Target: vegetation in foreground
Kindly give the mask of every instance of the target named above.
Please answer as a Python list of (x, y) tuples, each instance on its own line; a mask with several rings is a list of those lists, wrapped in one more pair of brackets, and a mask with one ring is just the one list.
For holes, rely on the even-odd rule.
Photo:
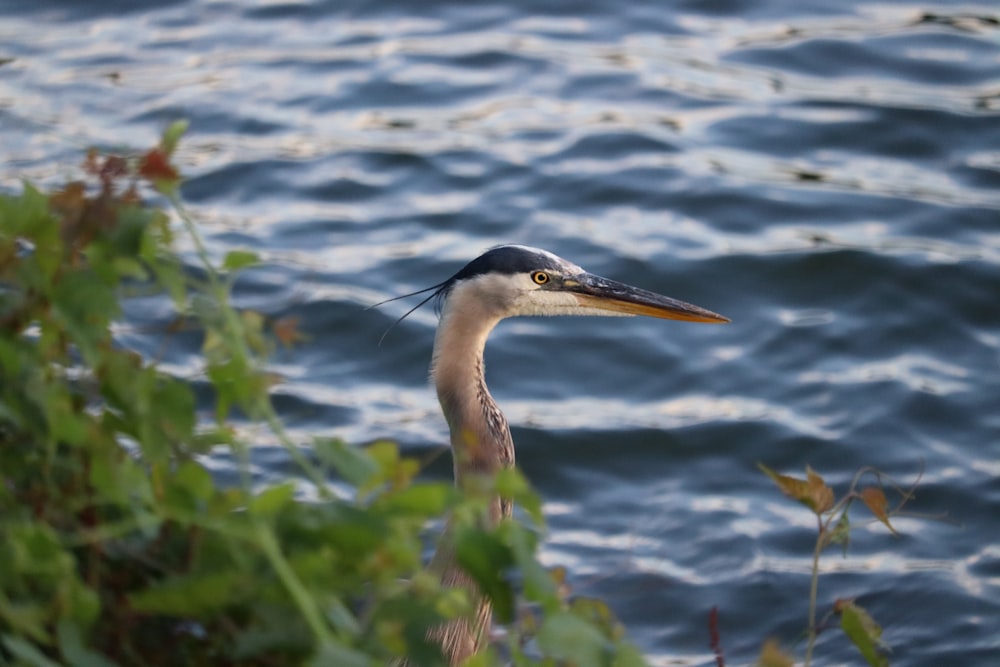
[[(170, 161), (184, 125), (174, 125), (155, 149), (130, 157), (89, 153), (84, 168), (88, 178), (45, 195), (27, 183), (19, 195), (0, 195), (0, 664), (38, 666), (185, 665), (385, 665), (405, 655), (418, 665), (442, 665), (441, 652), (424, 638), (429, 627), (472, 609), (463, 591), (444, 590), (422, 564), (427, 524), (451, 515), (460, 561), (491, 599), (505, 638), (469, 665), (645, 665), (604, 603), (571, 596), (559, 573), (547, 570), (537, 561), (536, 548), (543, 527), (539, 501), (517, 471), (507, 471), (481, 488), (460, 494), (451, 485), (418, 480), (419, 465), (385, 442), (362, 449), (320, 439), (303, 449), (287, 437), (267, 395), (274, 380), (263, 364), (273, 344), (293, 344), (299, 335), (294, 320), (270, 322), (257, 313), (236, 310), (229, 302), (233, 276), (259, 262), (253, 252), (233, 251), (214, 263), (178, 199), (179, 174)], [(113, 326), (122, 319), (123, 298), (148, 293), (166, 293), (176, 313), (163, 330), (164, 346), (176, 330), (198, 330), (203, 340), (198, 382), (210, 385), (213, 410), (199, 415), (191, 379), (175, 377), (115, 342)], [(818, 520), (805, 661), (808, 666), (821, 624), (816, 622), (818, 557), (830, 545), (847, 542), (847, 511), (854, 500), (861, 500), (892, 530), (882, 485), (851, 491), (839, 502), (814, 472), (801, 481), (765, 470), (785, 492), (810, 506)], [(251, 475), (248, 446), (237, 434), (246, 423), (265, 423), (299, 466), (320, 501), (303, 501), (294, 482), (262, 486)], [(837, 603), (842, 627), (870, 665), (887, 665), (875, 622), (851, 601)], [(489, 498), (496, 492), (511, 498), (525, 511), (526, 522), (506, 521), (493, 530), (481, 529)], [(239, 484), (219, 485), (200, 459), (207, 452), (228, 451), (241, 472)], [(183, 230), (197, 257), (197, 270), (185, 267), (173, 246), (176, 232)], [(758, 660), (767, 667), (791, 665), (793, 659), (769, 642)], [(142, 200), (152, 190), (172, 205), (180, 227), (162, 210)], [(724, 662), (714, 615), (709, 630), (720, 667)], [(333, 493), (331, 478), (350, 493)]]

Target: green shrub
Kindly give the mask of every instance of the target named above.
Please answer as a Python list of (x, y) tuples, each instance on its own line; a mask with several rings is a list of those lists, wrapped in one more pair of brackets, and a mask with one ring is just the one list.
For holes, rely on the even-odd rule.
[[(234, 250), (215, 267), (177, 197), (178, 173), (169, 160), (184, 127), (173, 126), (157, 147), (139, 156), (87, 155), (86, 177), (46, 196), (27, 183), (20, 194), (0, 198), (0, 663), (18, 665), (383, 665), (407, 654), (415, 664), (441, 665), (440, 651), (424, 639), (428, 627), (472, 609), (467, 595), (443, 589), (422, 564), (427, 522), (449, 515), (481, 589), (489, 592), (508, 634), (503, 649), (515, 664), (643, 665), (604, 605), (570, 598), (535, 556), (541, 520), (538, 500), (514, 470), (462, 495), (450, 485), (417, 481), (418, 466), (386, 442), (360, 450), (335, 441), (315, 441), (308, 457), (286, 436), (267, 396), (272, 380), (262, 362), (274, 340), (290, 342), (296, 337), (294, 322), (269, 323), (257, 313), (236, 311), (228, 299), (233, 274), (258, 262), (252, 253)], [(214, 422), (198, 420), (192, 387), (115, 341), (113, 325), (122, 318), (122, 298), (155, 290), (170, 296), (178, 321), (203, 331), (203, 372), (214, 390)], [(246, 444), (235, 435), (231, 412), (270, 426), (322, 500), (301, 501), (292, 482), (263, 487), (251, 482)], [(492, 530), (479, 529), (491, 493), (507, 494), (527, 510), (528, 525), (509, 521)], [(171, 247), (178, 227), (165, 212), (141, 200), (151, 187), (168, 203), (197, 251), (199, 270), (187, 269)], [(242, 473), (238, 486), (219, 485), (199, 457), (218, 445), (229, 448)], [(496, 648), (472, 659), (475, 665), (501, 664)], [(352, 490), (347, 498), (334, 494), (327, 480), (335, 477)]]

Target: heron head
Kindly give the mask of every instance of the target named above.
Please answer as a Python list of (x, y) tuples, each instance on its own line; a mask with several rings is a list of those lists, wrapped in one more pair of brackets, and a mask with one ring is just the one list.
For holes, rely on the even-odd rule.
[(392, 301), (427, 292), (432, 293), (402, 316), (397, 323), (432, 299), (437, 298), (439, 308), (445, 313), (452, 310), (495, 322), (506, 317), (540, 315), (597, 315), (622, 316), (641, 315), (660, 318), (710, 323), (727, 323), (729, 319), (706, 309), (649, 291), (588, 273), (580, 267), (545, 250), (519, 245), (503, 245), (492, 248), (470, 262), (451, 278), (435, 286), (388, 300)]
[(642, 315), (660, 318), (712, 323), (729, 322), (727, 318), (705, 309), (646, 290), (597, 276), (568, 261), (544, 250), (518, 245), (504, 245), (489, 250), (475, 259), (442, 285), (439, 291), (447, 309), (452, 303), (467, 307), (473, 302), (488, 315), (500, 318), (527, 315)]

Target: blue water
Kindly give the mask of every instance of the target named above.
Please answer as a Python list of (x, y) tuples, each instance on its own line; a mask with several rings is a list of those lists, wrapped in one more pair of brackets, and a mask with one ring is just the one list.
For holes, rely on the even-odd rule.
[[(859, 513), (849, 555), (827, 554), (819, 591), (825, 609), (838, 597), (856, 597), (884, 627), (894, 666), (1000, 665), (1000, 45), (1000, 10), (994, 2), (941, 3), (780, 0), (765, 2), (372, 2), (179, 0), (159, 2), (48, 1), (0, 6), (0, 72), (0, 188), (16, 189), (22, 176), (50, 185), (69, 175), (87, 145), (148, 147), (172, 119), (192, 121), (179, 157), (188, 180), (184, 193), (216, 253), (251, 247), (268, 260), (238, 282), (239, 303), (275, 317), (298, 316), (311, 340), (277, 356), (275, 370), (287, 378), (274, 397), (296, 438), (333, 434), (357, 443), (392, 437), (414, 456), (430, 456), (448, 440), (426, 372), (436, 322), (431, 308), (413, 314), (377, 345), (405, 304), (362, 310), (374, 302), (442, 281), (484, 248), (507, 240), (548, 248), (594, 272), (703, 305), (733, 318), (725, 328), (649, 320), (518, 320), (501, 324), (488, 346), (489, 381), (513, 428), (520, 465), (547, 501), (546, 563), (567, 567), (575, 591), (606, 598), (654, 665), (712, 665), (706, 616), (717, 605), (727, 664), (751, 664), (766, 636), (792, 641), (804, 627), (813, 523), (807, 511), (782, 497), (755, 464), (801, 473), (810, 464), (843, 492), (858, 467), (875, 466), (904, 486), (923, 478), (894, 539)], [(278, 479), (297, 474), (281, 448), (253, 432), (261, 477)], [(138, 307), (124, 343), (155, 350), (147, 324), (167, 321), (165, 306)], [(837, 631), (821, 637), (818, 664), (861, 664)], [(165, 362), (175, 373), (194, 374), (198, 339), (177, 337)], [(448, 476), (448, 457), (439, 457), (427, 474)]]

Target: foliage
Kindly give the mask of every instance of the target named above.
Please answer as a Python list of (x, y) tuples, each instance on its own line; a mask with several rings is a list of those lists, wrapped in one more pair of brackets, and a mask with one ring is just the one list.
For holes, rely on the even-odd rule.
[[(275, 341), (289, 346), (301, 337), (293, 320), (270, 322), (257, 313), (236, 310), (229, 301), (233, 275), (260, 262), (254, 253), (237, 250), (214, 262), (178, 199), (179, 172), (170, 160), (184, 127), (170, 127), (157, 147), (138, 156), (90, 154), (84, 164), (88, 181), (72, 182), (47, 196), (27, 183), (20, 194), (0, 197), (0, 663), (42, 667), (53, 665), (383, 665), (408, 654), (413, 664), (441, 665), (440, 651), (424, 639), (428, 627), (472, 609), (461, 591), (444, 590), (422, 564), (427, 523), (450, 514), (464, 563), (493, 601), (506, 628), (508, 658), (516, 664), (644, 665), (602, 603), (569, 598), (564, 585), (535, 559), (541, 518), (538, 500), (515, 470), (461, 494), (448, 485), (417, 480), (418, 466), (386, 442), (361, 449), (322, 439), (306, 451), (288, 439), (267, 396), (273, 381), (262, 361)], [(203, 375), (213, 389), (211, 413), (199, 416), (192, 385), (121, 345), (113, 336), (128, 294), (157, 290), (170, 296), (179, 326), (198, 327), (203, 339)], [(267, 424), (319, 495), (319, 501), (304, 501), (294, 482), (261, 486), (252, 479), (247, 448), (235, 427), (247, 419)], [(527, 510), (528, 523), (507, 521), (491, 531), (480, 527), (493, 493), (508, 495)], [(165, 212), (142, 201), (151, 188), (171, 205), (195, 252), (196, 267), (186, 266), (173, 247), (177, 226)], [(242, 472), (239, 485), (220, 485), (205, 466), (204, 453), (228, 450)], [(494, 648), (471, 660), (476, 666), (502, 663)], [(350, 493), (335, 495), (328, 480), (335, 476)]]
[[(818, 473), (807, 467), (805, 479), (779, 474), (762, 464), (757, 466), (772, 479), (784, 494), (804, 505), (815, 514), (817, 522), (817, 537), (813, 555), (804, 665), (810, 667), (817, 637), (832, 615), (840, 616), (840, 628), (871, 667), (887, 667), (889, 663), (886, 653), (889, 648), (881, 638), (882, 630), (865, 609), (852, 600), (836, 599), (829, 616), (821, 622), (817, 623), (817, 605), (820, 556), (825, 550), (834, 545), (841, 545), (845, 553), (849, 545), (851, 525), (849, 512), (856, 501), (860, 501), (875, 519), (886, 527), (893, 536), (897, 534), (890, 520), (913, 497), (913, 489), (893, 488), (900, 498), (894, 509), (890, 509), (886, 494), (884, 476), (872, 468), (863, 468), (855, 476), (847, 493), (837, 501), (833, 491)], [(795, 661), (773, 640), (767, 640), (756, 663), (761, 667), (791, 667)], [(874, 485), (859, 486), (866, 476), (874, 477)]]

